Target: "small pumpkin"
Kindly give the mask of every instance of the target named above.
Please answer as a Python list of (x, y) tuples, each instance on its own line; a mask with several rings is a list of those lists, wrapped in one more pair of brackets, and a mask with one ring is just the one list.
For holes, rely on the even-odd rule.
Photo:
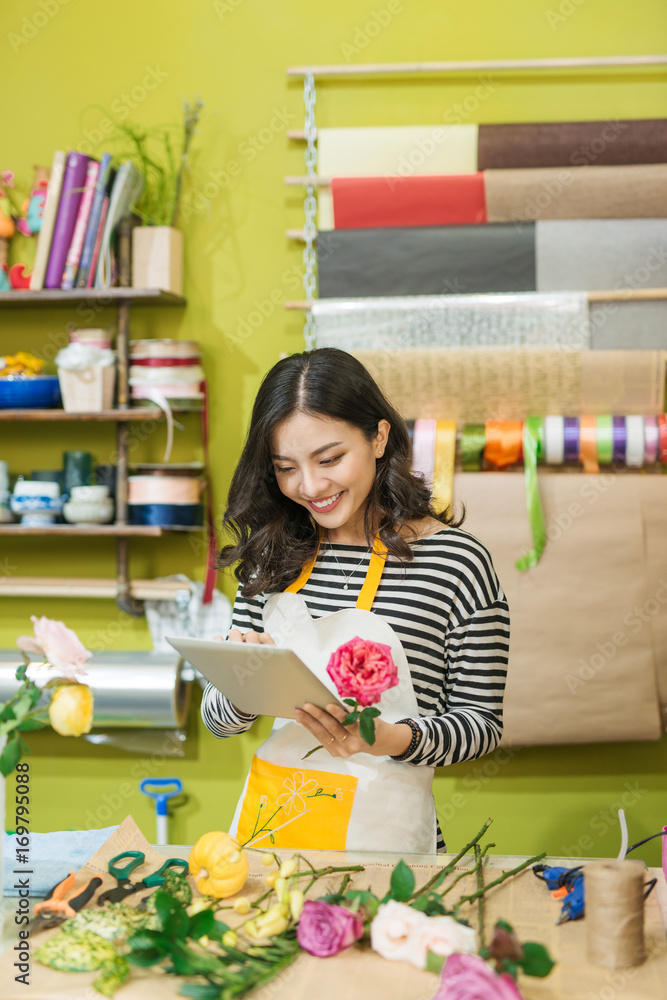
[(223, 831), (212, 831), (201, 836), (191, 850), (189, 857), (189, 868), (200, 893), (217, 898), (227, 898), (237, 893), (244, 885), (248, 875), (249, 867), (247, 856), (236, 840)]

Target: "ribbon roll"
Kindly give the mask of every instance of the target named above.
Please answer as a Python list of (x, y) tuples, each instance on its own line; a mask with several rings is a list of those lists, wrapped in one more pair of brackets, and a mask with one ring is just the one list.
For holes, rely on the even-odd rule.
[(433, 484), (433, 479), (435, 456), (436, 432), (436, 421), (428, 419), (419, 419), (415, 421), (413, 443), (413, 470), (415, 474), (422, 475), (427, 486), (431, 489)]
[(164, 476), (159, 477), (138, 475), (128, 477), (128, 503), (186, 504), (198, 504), (204, 483), (203, 479), (190, 477)]
[(597, 450), (597, 457), (599, 464), (608, 465), (612, 464), (613, 458), (613, 423), (612, 416), (602, 415), (595, 418), (596, 426)]
[(456, 449), (456, 422), (450, 420), (436, 421), (436, 428), (432, 500), (436, 511), (445, 511), (452, 505), (453, 484)]
[(658, 460), (659, 450), (659, 432), (657, 418), (653, 416), (646, 416), (644, 419), (644, 460), (646, 464), (653, 464)]
[(613, 463), (624, 463), (626, 455), (627, 436), (625, 416), (613, 416)]
[(642, 466), (644, 462), (645, 445), (644, 442), (644, 418), (639, 415), (626, 416), (626, 431), (627, 435), (626, 458), (626, 464), (628, 468), (638, 468)]
[(128, 504), (129, 523), (133, 525), (147, 525), (167, 527), (171, 528), (202, 527), (204, 523), (204, 504), (183, 504), (143, 503), (141, 504)]
[(205, 377), (203, 369), (200, 365), (171, 366), (143, 367), (131, 364), (129, 368), (128, 378), (131, 385), (138, 381), (145, 383), (167, 382), (180, 383), (198, 382)]
[(199, 356), (186, 357), (154, 358), (141, 358), (132, 356), (131, 359), (132, 367), (159, 367), (163, 368), (168, 367), (191, 367), (199, 364), (201, 360)]
[(465, 424), (461, 436), (460, 451), (462, 468), (463, 472), (480, 471), (481, 467), (482, 455), (486, 444), (485, 427), (483, 424)]
[(546, 541), (546, 533), (538, 486), (537, 467), (537, 459), (538, 443), (542, 428), (542, 418), (528, 417), (524, 423), (523, 440), (524, 473), (527, 510), (534, 548), (516, 561), (515, 566), (520, 571), (525, 571), (536, 566), (545, 547)]
[(522, 444), (523, 422), (508, 420), (490, 420), (485, 424), (486, 443), (484, 454), (485, 459), (500, 469), (513, 464), (520, 460), (522, 453)]
[(597, 449), (597, 431), (596, 418), (593, 416), (581, 416), (579, 420), (579, 434), (580, 438), (579, 447), (579, 458), (584, 467), (584, 472), (588, 474), (595, 474), (599, 473), (599, 469)]
[(177, 357), (200, 356), (201, 352), (198, 342), (191, 340), (180, 340), (165, 338), (156, 338), (154, 339), (134, 340), (130, 342), (129, 349), (131, 360), (137, 357), (145, 358), (154, 357), (162, 357), (166, 358)]
[(564, 417), (564, 458), (565, 462), (576, 462), (579, 458), (579, 417)]
[(544, 447), (546, 464), (551, 465), (562, 465), (565, 459), (564, 444), (564, 416), (556, 415), (545, 416), (543, 423), (544, 431)]
[(667, 464), (667, 415), (661, 414), (657, 418), (658, 422), (659, 442), (659, 459), (662, 464)]

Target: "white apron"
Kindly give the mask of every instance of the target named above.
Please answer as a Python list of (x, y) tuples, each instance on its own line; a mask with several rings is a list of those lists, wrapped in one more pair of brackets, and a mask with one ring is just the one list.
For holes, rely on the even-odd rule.
[[(331, 756), (323, 748), (303, 762), (304, 755), (316, 745), (315, 736), (294, 720), (276, 718), (270, 737), (257, 749), (229, 832), (243, 843), (269, 848), (377, 851), (436, 853), (436, 818), (432, 791), (434, 767), (409, 764), (360, 752), (346, 759)], [(356, 636), (390, 646), (400, 684), (384, 692), (378, 705), (383, 720), (390, 723), (420, 715), (404, 650), (391, 625), (370, 611), (385, 560), (387, 550), (377, 541), (356, 609), (344, 610), (313, 620), (303, 598), (296, 592), (305, 584), (314, 565), (316, 557), (287, 592), (269, 597), (264, 610), (264, 628), (280, 645), (293, 650), (334, 693), (335, 687), (325, 671), (330, 657), (337, 647)]]

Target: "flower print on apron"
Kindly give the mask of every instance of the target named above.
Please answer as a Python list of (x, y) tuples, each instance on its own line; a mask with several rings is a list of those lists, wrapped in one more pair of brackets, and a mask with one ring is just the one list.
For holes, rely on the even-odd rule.
[[(230, 831), (241, 843), (270, 848), (436, 853), (436, 818), (432, 790), (434, 767), (394, 761), (391, 757), (359, 752), (348, 758), (332, 757), (323, 749), (304, 763), (303, 758), (314, 745), (314, 735), (294, 720), (276, 718), (269, 738), (259, 747), (253, 759)], [(356, 636), (390, 646), (400, 684), (384, 692), (378, 705), (383, 721), (393, 723), (420, 715), (405, 653), (396, 634), (388, 623), (370, 611), (386, 560), (387, 548), (376, 538), (367, 574), (354, 609), (342, 610), (314, 620), (299, 592), (309, 578), (318, 554), (284, 593), (270, 596), (264, 610), (264, 629), (280, 644), (295, 651), (330, 689), (335, 690), (325, 668), (331, 655), (340, 645)]]

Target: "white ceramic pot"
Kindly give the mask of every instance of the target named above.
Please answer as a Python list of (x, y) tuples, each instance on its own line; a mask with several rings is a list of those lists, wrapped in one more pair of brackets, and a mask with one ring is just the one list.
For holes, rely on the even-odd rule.
[(52, 499), (57, 499), (60, 494), (60, 485), (56, 482), (51, 482), (36, 480), (32, 480), (18, 479), (14, 487), (13, 494), (16, 498), (41, 497)]
[(96, 500), (79, 500), (73, 499), (65, 503), (63, 510), (64, 517), (67, 522), (73, 524), (102, 524), (107, 523), (113, 518), (113, 503), (109, 497), (105, 499)]
[(71, 492), (71, 500), (77, 502), (91, 502), (98, 503), (109, 498), (109, 490), (107, 486), (101, 485), (85, 485), (72, 487)]

